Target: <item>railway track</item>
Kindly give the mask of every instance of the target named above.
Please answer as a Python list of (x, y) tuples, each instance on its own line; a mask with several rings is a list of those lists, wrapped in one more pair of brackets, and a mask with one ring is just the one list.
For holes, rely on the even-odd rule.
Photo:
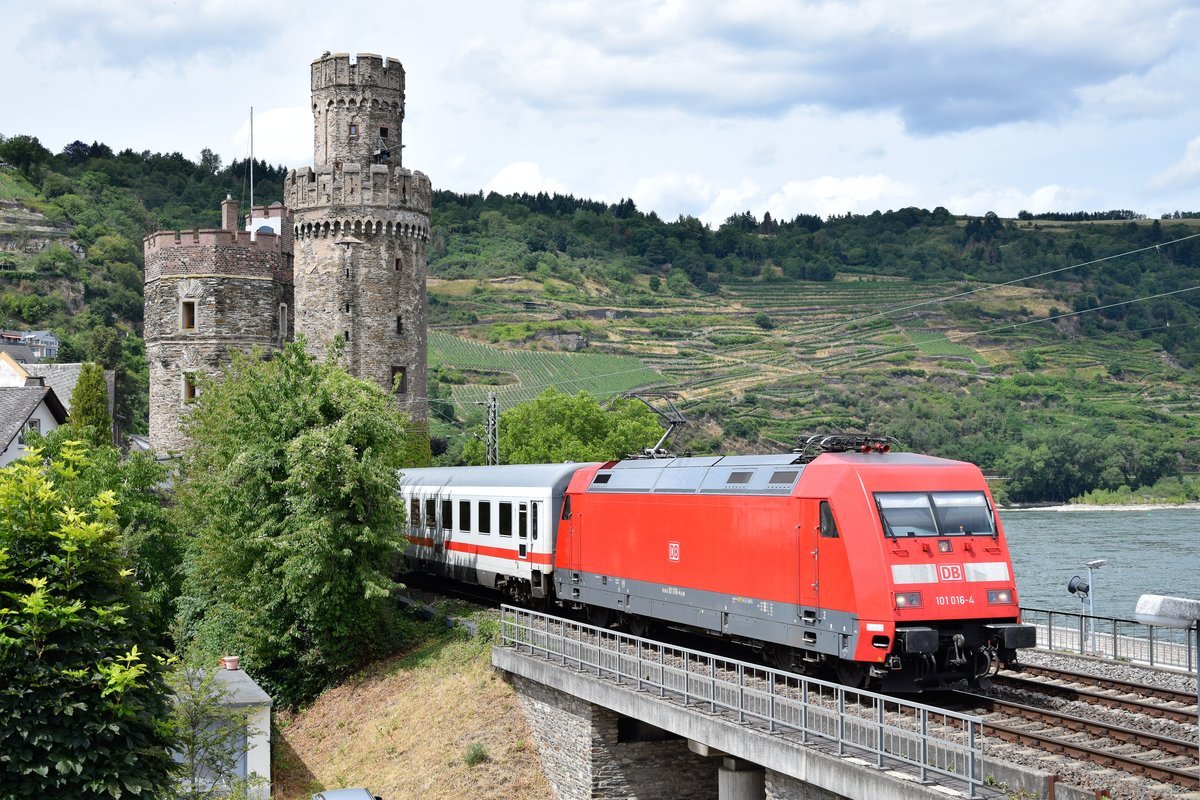
[(992, 678), (995, 686), (1029, 691), (1110, 708), (1114, 708), (1190, 725), (1197, 722), (1197, 703), (1195, 694), (1162, 687), (1147, 686), (1138, 683), (1037, 665), (1023, 665), (1021, 672), (1002, 672)]
[(978, 709), (994, 718), (984, 718), (984, 733), (999, 739), (1079, 759), (1148, 779), (1189, 788), (1198, 786), (1198, 772), (1196, 764), (1197, 743), (1149, 732), (1018, 703), (974, 692), (957, 691), (949, 693), (957, 704)]

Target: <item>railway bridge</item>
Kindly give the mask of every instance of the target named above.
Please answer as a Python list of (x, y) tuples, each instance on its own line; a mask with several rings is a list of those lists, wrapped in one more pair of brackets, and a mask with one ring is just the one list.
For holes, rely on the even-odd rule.
[(511, 677), (540, 751), (544, 771), (561, 800), (580, 798), (711, 798), (717, 800), (921, 800), (959, 797), (1092, 799), (1055, 783), (1053, 777), (987, 759), (981, 721), (977, 718), (746, 663), (507, 606), (503, 608), (501, 642), (493, 650), (493, 665)]

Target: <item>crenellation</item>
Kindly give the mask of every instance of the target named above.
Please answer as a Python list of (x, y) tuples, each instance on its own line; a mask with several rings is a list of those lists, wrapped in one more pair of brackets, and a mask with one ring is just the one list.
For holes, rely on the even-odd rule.
[[(427, 175), (401, 166), (405, 73), (399, 61), (370, 53), (325, 55), (311, 62), (314, 164), (290, 170), (284, 182), (284, 203), (253, 207), (248, 219), (278, 221), (279, 233), (236, 230), (237, 204), (228, 198), (222, 205), (222, 229), (161, 231), (145, 237), (146, 343), (151, 375), (151, 443), (161, 453), (186, 445), (178, 427), (187, 407), (184, 385), (191, 373), (220, 374), (233, 349), (278, 348), (295, 334), (304, 333), (311, 351), (322, 355), (332, 338), (348, 336), (344, 363), (352, 374), (392, 389), (394, 375), (404, 375), (404, 390), (396, 394), (397, 403), (420, 423), (426, 417), (426, 251), (433, 188)], [(404, 318), (403, 332), (397, 329), (396, 318)]]

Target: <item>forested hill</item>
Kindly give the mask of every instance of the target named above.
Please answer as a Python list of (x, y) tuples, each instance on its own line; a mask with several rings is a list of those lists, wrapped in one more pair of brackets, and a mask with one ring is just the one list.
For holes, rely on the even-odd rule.
[[(1047, 498), (1138, 484), (1195, 467), (1194, 443), (1200, 436), (1196, 333), (1200, 299), (1200, 215), (1189, 211), (1149, 220), (1130, 210), (972, 217), (916, 208), (829, 217), (738, 214), (713, 227), (691, 216), (667, 221), (627, 200), (612, 204), (572, 196), (459, 194), (436, 192), (429, 249), (431, 325), (442, 331), (511, 348), (550, 347), (542, 334), (567, 333), (592, 351), (637, 357), (683, 394), (691, 425), (677, 436), (679, 449), (707, 452), (787, 447), (804, 431), (864, 429), (896, 436), (912, 449), (967, 459), (1012, 476), (1013, 497), (1030, 496), (1047, 470), (1062, 474)], [(142, 237), (153, 230), (218, 226), (220, 201), (228, 194), (248, 204), (248, 162), (227, 165), (207, 150), (200, 160), (75, 142), (53, 154), (29, 136), (0, 140), (0, 204), (0, 328), (54, 330), (64, 342), (62, 360), (96, 360), (119, 371), (128, 430), (145, 430), (146, 370), (142, 331)], [(433, 393), (466, 383), (512, 382), (522, 376), (460, 372), (432, 351)], [(285, 167), (255, 163), (255, 202), (281, 200)], [(461, 436), (473, 409), (443, 405), (436, 408), (449, 436)]]

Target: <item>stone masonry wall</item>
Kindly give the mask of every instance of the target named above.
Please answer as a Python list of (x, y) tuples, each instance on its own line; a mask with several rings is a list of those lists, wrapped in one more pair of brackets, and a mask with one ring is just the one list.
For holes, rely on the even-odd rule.
[(717, 763), (689, 752), (686, 740), (620, 742), (618, 734), (618, 714), (518, 676), (511, 677), (539, 750), (543, 772), (560, 800), (582, 800), (614, 798), (650, 800), (669, 797), (675, 800), (717, 800)]

